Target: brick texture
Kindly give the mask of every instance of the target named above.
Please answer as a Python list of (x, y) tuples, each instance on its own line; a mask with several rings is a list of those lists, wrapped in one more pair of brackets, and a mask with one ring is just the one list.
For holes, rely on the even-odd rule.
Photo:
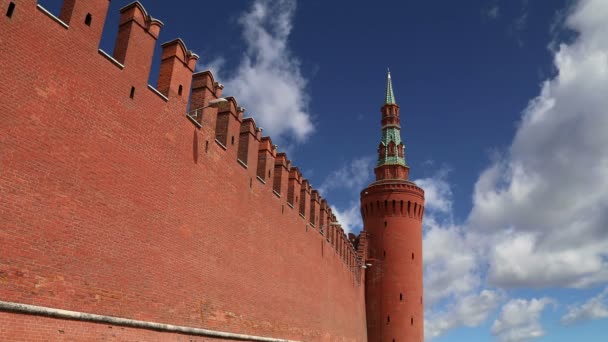
[[(0, 300), (150, 321), (303, 341), (367, 341), (364, 290), (356, 280), (360, 276), (318, 231), (310, 228), (309, 203), (287, 205), (287, 198), (301, 195), (300, 201), (310, 201), (310, 185), (300, 188), (300, 179), (288, 182), (288, 174), (281, 176), (291, 189), (281, 190), (281, 198), (273, 194), (273, 177), (266, 174), (274, 168), (275, 149), (260, 149), (260, 136), (247, 132), (247, 149), (239, 154), (247, 157), (247, 169), (236, 161), (242, 113), (233, 98), (219, 121), (216, 108), (204, 109), (200, 129), (186, 117), (194, 55), (189, 54), (182, 41), (164, 45), (163, 58), (168, 63), (158, 78), (163, 95), (147, 85), (151, 56), (160, 25), (137, 4), (123, 10), (115, 57), (124, 62), (124, 68), (96, 50), (109, 0), (71, 0), (62, 17), (69, 18), (69, 29), (37, 7), (35, 0), (12, 0), (16, 7), (10, 18), (4, 15), (10, 1), (1, 0), (0, 29)], [(197, 337), (0, 312), (0, 341), (207, 341)], [(221, 96), (221, 88), (209, 73), (195, 74), (192, 107)], [(265, 184), (255, 177), (259, 160), (267, 160), (263, 168)], [(93, 13), (91, 26), (85, 25), (85, 13)], [(214, 140), (218, 136), (226, 150)], [(179, 95), (177, 87), (187, 88)]]

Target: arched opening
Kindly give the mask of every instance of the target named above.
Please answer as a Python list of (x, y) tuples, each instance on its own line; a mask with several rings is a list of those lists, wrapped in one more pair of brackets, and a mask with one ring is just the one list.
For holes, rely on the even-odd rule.
[(91, 26), (92, 20), (92, 15), (90, 13), (87, 13), (86, 17), (85, 15), (85, 25), (90, 26)]

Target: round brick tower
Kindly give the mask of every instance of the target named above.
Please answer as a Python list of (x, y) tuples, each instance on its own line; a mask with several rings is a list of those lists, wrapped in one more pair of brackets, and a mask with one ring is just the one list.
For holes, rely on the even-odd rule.
[(368, 338), (370, 342), (424, 342), (422, 236), (422, 219), (424, 211), (424, 191), (408, 180), (409, 168), (405, 162), (405, 148), (401, 140), (399, 106), (396, 104), (389, 71), (385, 100), (381, 110), (382, 137), (378, 150), (378, 162), (375, 171), (376, 180), (361, 192), (361, 209), (364, 225), (364, 233), (367, 240), (366, 263), (371, 264), (366, 270), (366, 305)]

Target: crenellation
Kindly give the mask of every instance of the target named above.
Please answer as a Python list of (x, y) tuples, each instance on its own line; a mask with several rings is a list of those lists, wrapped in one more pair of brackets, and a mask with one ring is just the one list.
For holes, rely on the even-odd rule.
[(101, 38), (104, 25), (110, 2), (110, 0), (97, 0), (93, 1), (73, 0), (63, 0), (63, 2), (59, 16), (59, 19), (69, 25), (70, 34), (77, 34), (82, 36), (79, 42), (89, 45), (93, 50), (97, 50)]
[(221, 90), (218, 94), (218, 88), (213, 85), (216, 83), (211, 72), (210, 71), (196, 72), (192, 75), (191, 86), (190, 104), (189, 115), (201, 125), (208, 139), (212, 140), (215, 139), (215, 133), (217, 118), (218, 108), (208, 107), (207, 106), (211, 100), (218, 99), (221, 95)]
[(288, 189), (288, 195), (287, 202), (295, 207), (297, 206), (299, 211), (299, 198), (301, 189), (302, 177), (301, 173), (297, 167), (291, 167), (289, 174)]
[(149, 16), (141, 4), (136, 1), (120, 9), (120, 21), (118, 34), (113, 55), (114, 58), (125, 66), (124, 71), (130, 74), (138, 83), (138, 85), (147, 84), (151, 67), (155, 44), (163, 24), (162, 22)]
[(313, 226), (321, 228), (319, 227), (320, 205), (320, 200), (319, 193), (316, 189), (312, 189), (311, 191), (310, 210), (309, 221)]
[(273, 189), (282, 196), (286, 196), (287, 192), (289, 172), (291, 165), (291, 161), (287, 159), (286, 153), (280, 152), (276, 154), (274, 166)]
[(307, 179), (303, 179), (301, 185), (300, 194), (299, 214), (308, 222), (310, 203), (310, 184), (308, 180)]
[(238, 105), (234, 97), (227, 97), (228, 102), (227, 105), (223, 106), (218, 109), (215, 136), (216, 141), (226, 148), (230, 159), (237, 160), (237, 155), (238, 141), (236, 137), (239, 134), (244, 108), (239, 106)]
[(257, 177), (264, 183), (265, 183), (271, 180), (272, 172), (274, 169), (275, 160), (276, 156), (276, 151), (273, 147), (272, 141), (270, 137), (262, 137), (259, 144), (258, 151)]
[(239, 161), (246, 165), (252, 178), (257, 176), (257, 166), (259, 146), (259, 131), (253, 118), (244, 118), (241, 124), (240, 128), (237, 157)]
[(322, 198), (321, 197), (320, 204), (319, 225), (319, 232), (326, 237), (326, 240), (329, 241), (329, 236), (327, 230), (328, 215), (327, 208), (328, 208), (326, 199)]
[[(45, 15), (50, 18), (54, 21), (60, 25), (65, 29), (69, 29), (69, 25), (56, 16), (45, 8), (39, 4), (36, 4), (36, 8)], [(21, 5), (20, 8), (22, 7)]]
[(162, 50), (159, 75), (157, 82), (157, 90), (166, 96), (170, 99), (178, 100), (183, 108), (179, 112), (186, 112), (193, 75), (194, 68), (199, 57), (187, 48), (180, 38), (161, 44)]

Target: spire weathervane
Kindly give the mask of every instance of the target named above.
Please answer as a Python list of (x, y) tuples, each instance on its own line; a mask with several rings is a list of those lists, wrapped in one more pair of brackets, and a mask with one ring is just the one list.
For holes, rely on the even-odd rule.
[(388, 69), (387, 83), (385, 100), (385, 104), (396, 104), (395, 99), (394, 93), (393, 93), (391, 77), (390, 73), (390, 69), (386, 68)]

